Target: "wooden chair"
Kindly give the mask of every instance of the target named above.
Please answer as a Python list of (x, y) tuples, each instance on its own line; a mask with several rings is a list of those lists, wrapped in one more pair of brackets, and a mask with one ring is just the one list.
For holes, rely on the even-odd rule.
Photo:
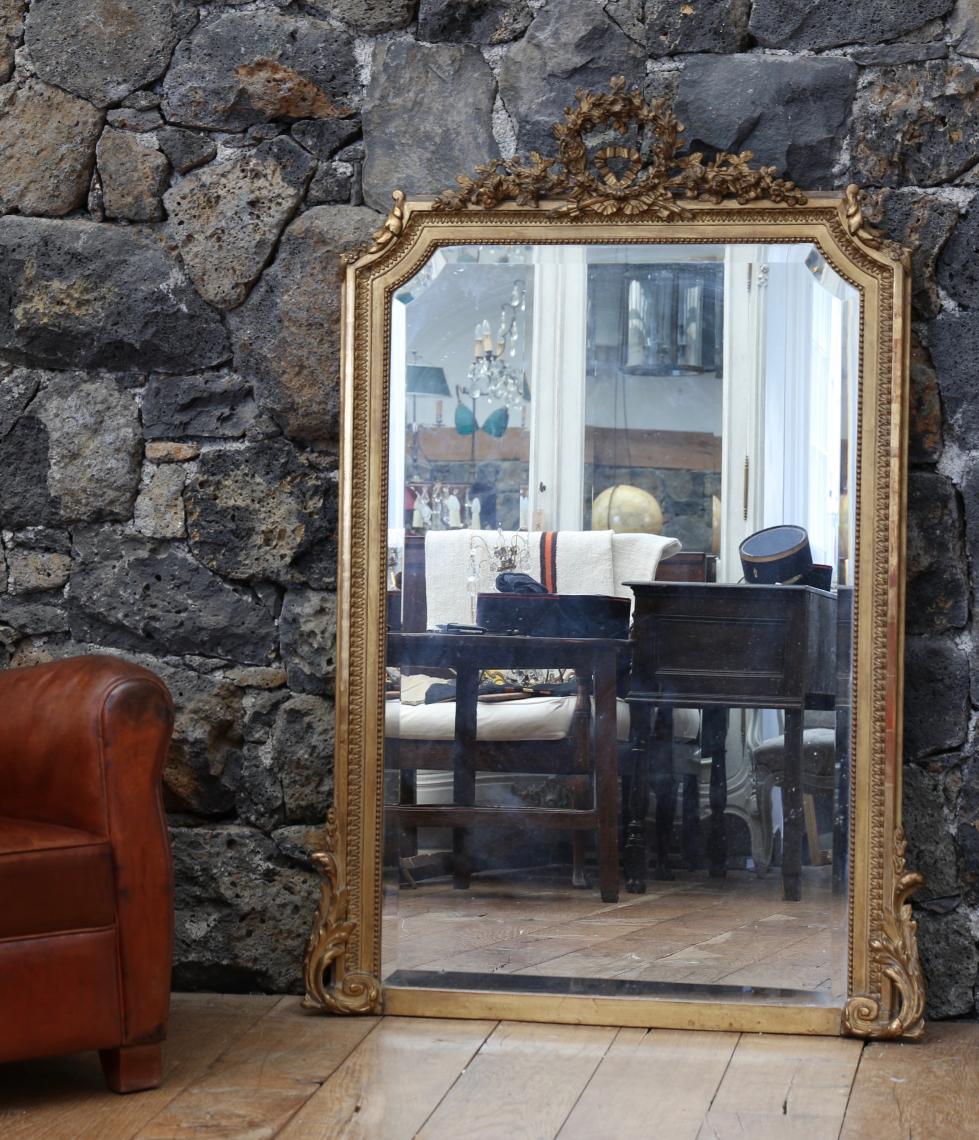
[[(535, 804), (512, 804), (507, 822), (532, 827), (572, 827), (572, 884), (587, 887), (585, 868), (587, 829), (597, 829), (602, 897), (612, 902), (617, 895), (618, 865), (618, 762), (611, 778), (597, 767), (594, 667), (586, 652), (576, 673), (576, 694), (550, 701), (539, 720), (526, 715), (533, 711), (536, 698), (502, 706), (480, 707), (480, 729), (460, 752), (455, 702), (441, 707), (427, 705), (419, 718), (403, 706), (390, 706), (386, 720), (385, 767), (399, 776), (398, 803), (387, 808), (390, 820), (400, 822), (399, 858), (410, 861), (417, 854), (418, 770), (454, 772), (453, 799), (460, 793), (472, 797), (471, 776), (458, 779), (462, 756), (468, 771), (543, 777), (553, 786), (559, 782), (571, 798), (566, 810), (542, 814)], [(410, 633), (425, 630), (427, 610), (424, 536), (406, 535), (401, 590), (401, 630)], [(658, 563), (657, 578), (709, 573), (710, 555), (680, 553)], [(626, 750), (629, 742), (629, 710), (624, 701), (616, 700), (615, 713), (597, 728)], [(461, 889), (469, 885), (471, 864), (463, 831), (454, 829), (454, 884)], [(624, 694), (628, 673), (628, 657), (620, 657), (619, 686)], [(696, 734), (688, 717), (680, 729), (684, 742)], [(434, 806), (426, 818), (448, 820), (450, 812)], [(483, 660), (483, 667), (502, 667), (505, 661)], [(425, 673), (439, 674), (439, 665), (430, 661)], [(543, 665), (557, 667), (568, 664), (554, 657)], [(409, 674), (418, 660), (399, 662)], [(505, 640), (504, 647), (526, 639)], [(428, 726), (416, 728), (413, 722), (420, 720)], [(399, 654), (406, 643), (398, 641)]]

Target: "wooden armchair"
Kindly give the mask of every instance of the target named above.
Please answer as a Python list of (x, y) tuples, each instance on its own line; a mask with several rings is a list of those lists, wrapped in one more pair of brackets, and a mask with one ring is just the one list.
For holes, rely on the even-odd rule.
[[(624, 699), (602, 705), (595, 653), (600, 641), (580, 643), (574, 662), (561, 658), (558, 639), (502, 638), (488, 656), (486, 634), (462, 641), (455, 635), (420, 639), (428, 614), (424, 536), (407, 535), (405, 540), (401, 597), (401, 631), (389, 639), (389, 663), (428, 674), (456, 674), (466, 654), (479, 650), (481, 668), (508, 666), (507, 655), (521, 654), (520, 667), (553, 668), (575, 665), (577, 685), (575, 695), (530, 698), (502, 704), (477, 703), (473, 691), (468, 721), (457, 701), (414, 706), (399, 700), (387, 701), (385, 759), (387, 771), (398, 774), (398, 803), (388, 807), (389, 818), (400, 826), (399, 854), (409, 860), (417, 851), (417, 826), (454, 826), (454, 885), (468, 887), (472, 864), (470, 846), (462, 824), (501, 822), (532, 828), (570, 828), (572, 835), (572, 883), (585, 888), (585, 846), (589, 829), (596, 832), (602, 899), (617, 899), (619, 806), (618, 749), (628, 747), (631, 717)], [(540, 776), (570, 792), (570, 802), (548, 810), (510, 794), (507, 806), (476, 808), (475, 772), (516, 777)], [(452, 806), (419, 804), (418, 772), (452, 773)], [(657, 570), (668, 575), (694, 573), (705, 556), (677, 554), (658, 563)], [(677, 732), (684, 742), (697, 735), (695, 717), (678, 715)], [(521, 642), (537, 642), (537, 656), (532, 662), (520, 647)], [(627, 674), (628, 654), (623, 648), (619, 656)]]

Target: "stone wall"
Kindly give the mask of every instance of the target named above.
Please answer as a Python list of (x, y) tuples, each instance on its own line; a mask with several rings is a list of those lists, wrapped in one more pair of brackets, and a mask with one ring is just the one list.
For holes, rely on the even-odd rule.
[(176, 984), (185, 987), (294, 989), (316, 886), (303, 847), (330, 794), (337, 452), (337, 255), (374, 229), (392, 188), (435, 193), (477, 162), (533, 147), (551, 149), (549, 128), (577, 87), (602, 87), (613, 73), (674, 99), (689, 139), (708, 148), (749, 149), (808, 188), (840, 187), (852, 180), (873, 188), (871, 214), (895, 238), (916, 242), (906, 774), (911, 859), (931, 880), (917, 907), (933, 1015), (975, 1013), (979, 923), (979, 771), (972, 708), (979, 700), (979, 640), (972, 637), (970, 556), (979, 556), (979, 279), (977, 267), (979, 149), (979, 0), (872, 0), (856, 5), (814, 0), (263, 0), (193, 4), (178, 0), (0, 0), (0, 664), (16, 665), (100, 647), (148, 663), (172, 686), (180, 711), (166, 778), (178, 876)]

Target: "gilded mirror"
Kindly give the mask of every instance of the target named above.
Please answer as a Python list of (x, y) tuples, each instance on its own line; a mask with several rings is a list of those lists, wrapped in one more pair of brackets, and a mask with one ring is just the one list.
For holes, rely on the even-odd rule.
[(306, 959), (307, 1009), (898, 1037), (921, 1033), (924, 994), (907, 897), (920, 878), (905, 870), (900, 822), (900, 744), (908, 282), (907, 254), (864, 224), (858, 195), (807, 194), (741, 155), (686, 154), (671, 111), (614, 81), (609, 93), (583, 93), (555, 130), (559, 156), (490, 164), (435, 201), (409, 202), (398, 192), (386, 223), (344, 269), (342, 492), (335, 797), (317, 860), (324, 885)]

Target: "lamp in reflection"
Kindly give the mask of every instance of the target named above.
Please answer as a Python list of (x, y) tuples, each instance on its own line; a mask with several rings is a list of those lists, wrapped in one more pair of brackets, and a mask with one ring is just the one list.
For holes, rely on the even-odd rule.
[[(412, 435), (411, 458), (413, 465), (418, 461), (418, 424), (417, 401), (419, 396), (428, 397), (442, 397), (450, 394), (444, 370), (442, 367), (422, 365), (414, 362), (406, 366), (405, 388), (407, 396), (412, 398), (411, 431)], [(442, 400), (436, 399), (436, 424), (442, 424)]]
[(520, 340), (520, 315), (526, 311), (526, 289), (518, 279), (513, 284), (510, 298), (501, 308), (500, 322), (495, 339), (488, 319), (481, 320), (475, 327), (474, 357), (467, 374), (467, 384), (471, 395), (475, 398), (486, 397), (510, 407), (520, 407), (529, 397), (525, 375), (515, 364)]

